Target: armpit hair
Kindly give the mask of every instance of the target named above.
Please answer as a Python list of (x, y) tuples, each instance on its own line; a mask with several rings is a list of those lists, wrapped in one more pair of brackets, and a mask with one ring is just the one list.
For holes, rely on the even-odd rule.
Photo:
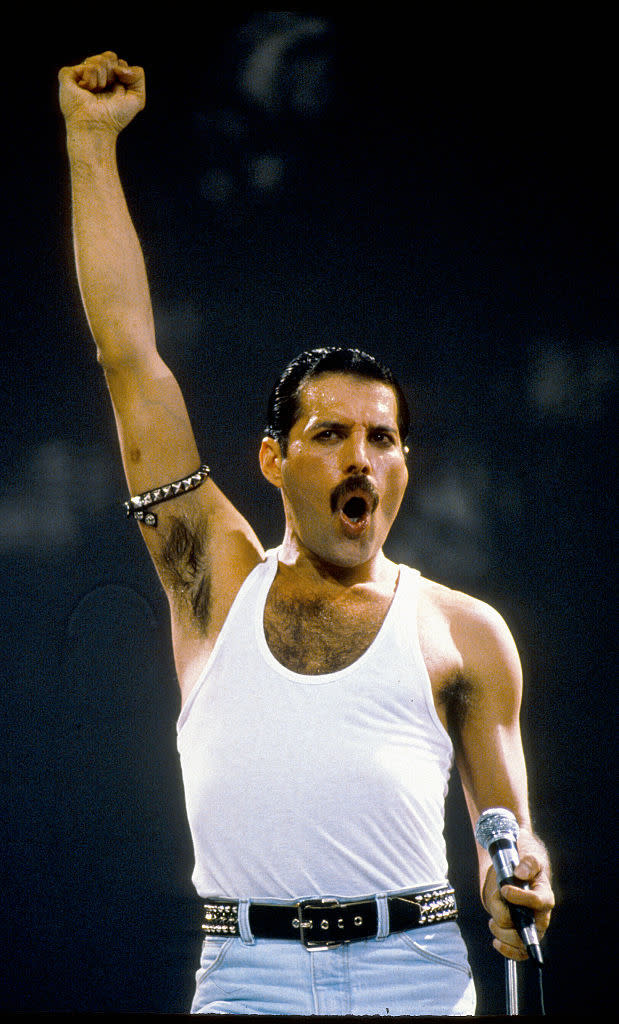
[(207, 525), (202, 518), (185, 514), (171, 516), (167, 522), (161, 544), (161, 567), (165, 584), (175, 595), (179, 603), (187, 606), (201, 630), (206, 631), (210, 616), (211, 590), (210, 567), (208, 562)]
[(440, 690), (439, 701), (445, 708), (448, 732), (455, 748), (459, 745), (462, 731), (474, 706), (474, 687), (470, 680), (459, 673), (455, 673)]

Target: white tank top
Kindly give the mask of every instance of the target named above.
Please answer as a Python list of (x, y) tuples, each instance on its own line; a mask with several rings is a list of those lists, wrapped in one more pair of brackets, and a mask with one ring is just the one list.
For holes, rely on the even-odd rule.
[(277, 569), (277, 550), (272, 550), (242, 584), (203, 672), (178, 719), (178, 742), (189, 822), (195, 853), (194, 885), (200, 896), (285, 900), (328, 895), (346, 897), (411, 888), (444, 881), (448, 877), (444, 837), (444, 803), (454, 750), (435, 710), (429, 677), (421, 653), (416, 626), (419, 572), (401, 565), (396, 593), (377, 637), (358, 660), (342, 670), (320, 675), (301, 675), (282, 666), (268, 649), (263, 626), (265, 602)]

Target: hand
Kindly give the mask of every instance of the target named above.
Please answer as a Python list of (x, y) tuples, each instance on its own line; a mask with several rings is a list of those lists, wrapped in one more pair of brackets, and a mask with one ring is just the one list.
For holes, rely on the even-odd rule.
[(491, 915), (489, 926), (494, 937), (493, 945), (503, 956), (517, 960), (526, 960), (528, 955), (523, 943), (511, 920), (508, 903), (512, 903), (529, 908), (533, 911), (535, 924), (540, 940), (547, 930), (554, 902), (554, 896), (546, 869), (533, 854), (525, 854), (513, 872), (516, 878), (529, 885), (528, 890), (515, 885), (503, 885), (499, 891), (494, 868), (489, 869), (484, 886), (483, 904)]
[(67, 130), (75, 128), (105, 128), (117, 136), (145, 105), (145, 78), (143, 69), (139, 67), (130, 67), (125, 60), (119, 60), (115, 53), (107, 51), (102, 54), (87, 58), (82, 64), (62, 68), (59, 73), (60, 95), (60, 106), (66, 122)]

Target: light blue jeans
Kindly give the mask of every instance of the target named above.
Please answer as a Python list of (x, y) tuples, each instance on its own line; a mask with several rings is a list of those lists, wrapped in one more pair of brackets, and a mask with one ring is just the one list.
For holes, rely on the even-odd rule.
[(465, 946), (457, 922), (451, 921), (381, 937), (380, 914), (378, 937), (323, 950), (308, 950), (295, 940), (254, 939), (248, 929), (246, 913), (240, 907), (240, 937), (207, 936), (203, 944), (191, 1013), (291, 1015), (417, 1015), (421, 1016), (474, 1015), (476, 1003), (475, 991)]

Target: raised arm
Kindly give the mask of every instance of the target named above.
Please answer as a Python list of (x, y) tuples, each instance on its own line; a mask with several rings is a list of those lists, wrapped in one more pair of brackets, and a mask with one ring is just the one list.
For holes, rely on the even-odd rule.
[(503, 955), (515, 959), (525, 959), (527, 954), (518, 934), (513, 927), (505, 900), (530, 907), (535, 913), (536, 925), (540, 938), (547, 929), (554, 900), (550, 879), (550, 865), (545, 846), (534, 833), (529, 810), (527, 774), (519, 723), (522, 689), (522, 671), (516, 646), (509, 630), (499, 614), (483, 602), (470, 601), (453, 620), (452, 628), (457, 645), (462, 654), (462, 675), (469, 683), (466, 711), (457, 730), (456, 758), (473, 827), (481, 812), (489, 807), (503, 807), (515, 813), (520, 828), (518, 847), (521, 860), (514, 874), (531, 887), (528, 891), (507, 885), (499, 893), (495, 872), (488, 854), (478, 845), (481, 899), (491, 917), (490, 924), (495, 946)]
[[(179, 385), (157, 350), (152, 307), (142, 251), (126, 203), (117, 168), (116, 147), (119, 134), (145, 105), (145, 77), (141, 67), (131, 67), (109, 51), (59, 72), (61, 110), (65, 118), (72, 193), (73, 229), (77, 274), (84, 307), (112, 399), (125, 472), (131, 496), (151, 490), (196, 473), (202, 463)], [(157, 507), (157, 527), (140, 526), (170, 602), (176, 660), (181, 688), (187, 693), (195, 677), (196, 664), (211, 647), (241, 582), (264, 554), (252, 530), (210, 479), (203, 485)]]

